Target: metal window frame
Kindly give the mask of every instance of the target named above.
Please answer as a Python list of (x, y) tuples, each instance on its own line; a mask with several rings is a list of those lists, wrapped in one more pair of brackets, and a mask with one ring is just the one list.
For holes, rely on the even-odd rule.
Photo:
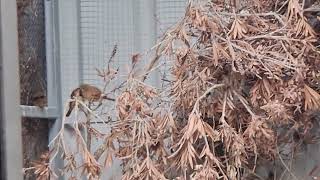
[[(61, 107), (59, 106), (61, 103), (61, 83), (60, 70), (59, 37), (58, 14), (58, 1), (52, 0), (44, 0), (45, 26), (45, 37), (46, 65), (47, 73), (46, 71), (47, 81), (47, 98), (48, 106), (43, 108), (35, 106), (20, 105), (20, 111), (22, 117), (36, 118), (40, 118), (44, 120), (48, 120), (53, 121), (53, 125), (51, 127), (49, 131), (49, 142), (57, 135), (61, 127)], [(56, 170), (63, 167), (63, 160), (56, 159), (53, 164), (55, 169)]]
[(48, 0), (44, 0), (45, 24), (45, 43), (47, 75), (47, 89), (48, 107), (40, 108), (36, 106), (20, 105), (20, 111), (22, 117), (36, 118), (41, 118), (45, 120), (51, 120), (55, 122), (49, 133), (49, 142), (56, 135), (59, 130), (61, 126), (61, 110), (58, 105), (60, 104), (61, 99), (59, 95), (61, 94), (60, 75), (59, 53), (58, 40), (58, 27), (56, 22), (57, 20), (55, 11), (58, 1)]
[(48, 101), (47, 114), (47, 118), (50, 119), (51, 110), (54, 116), (51, 118), (55, 120), (53, 127), (51, 127), (49, 134), (49, 140), (51, 140), (55, 137), (59, 130), (61, 126), (61, 107), (59, 106), (61, 103), (61, 79), (60, 75), (59, 42), (59, 29), (57, 21), (58, 21), (56, 10), (58, 5), (58, 1), (50, 0), (44, 0), (45, 12), (45, 33), (46, 49), (47, 83), (47, 95)]
[(2, 150), (1, 159), (3, 158), (1, 166), (1, 173), (3, 173), (1, 179), (16, 180), (22, 180), (22, 152), (21, 129), (21, 119), (19, 110), (20, 98), (19, 72), (18, 45), (17, 13), (16, 0), (0, 0), (0, 59), (1, 67), (0, 72), (1, 84), (0, 88), (1, 96), (1, 127), (0, 125), (1, 133), (1, 146)]

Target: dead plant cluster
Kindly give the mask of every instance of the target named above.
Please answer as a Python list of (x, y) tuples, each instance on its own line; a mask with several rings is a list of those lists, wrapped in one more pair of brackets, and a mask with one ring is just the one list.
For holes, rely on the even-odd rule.
[[(145, 74), (137, 76), (134, 72), (135, 64), (139, 61), (137, 55), (133, 56), (131, 70), (126, 81), (116, 89), (104, 93), (111, 94), (117, 91), (121, 92), (113, 105), (116, 115), (107, 119), (99, 116), (83, 102), (73, 99), (69, 100), (85, 106), (88, 115), (107, 123), (111, 130), (108, 134), (95, 137), (103, 138), (104, 142), (96, 152), (90, 152), (76, 122), (74, 126), (83, 163), (76, 161), (64, 142), (63, 133), (64, 127), (52, 143), (53, 154), (62, 150), (64, 159), (68, 162), (65, 171), (76, 171), (80, 168), (89, 179), (98, 179), (103, 169), (112, 165), (114, 157), (122, 160), (123, 179), (239, 179), (244, 177), (247, 172), (254, 172), (259, 160), (273, 160), (279, 157), (280, 147), (290, 147), (292, 151), (298, 151), (301, 144), (314, 142), (315, 135), (310, 133), (315, 123), (315, 113), (319, 113), (320, 101), (319, 89), (320, 77), (320, 58), (317, 46), (318, 35), (306, 18), (303, 3), (297, 0), (261, 1), (251, 0), (245, 1), (244, 8), (235, 8), (233, 4), (227, 4), (223, 1), (194, 1), (189, 2), (183, 19), (169, 30), (155, 47), (156, 56), (146, 68)], [(149, 73), (161, 66), (161, 56), (171, 60), (171, 75), (165, 79), (168, 85), (162, 92), (156, 87), (151, 87), (144, 81)], [(107, 84), (117, 77), (117, 71), (109, 66), (111, 59), (105, 69), (99, 70), (99, 74)], [(265, 3), (270, 6), (264, 8)]]

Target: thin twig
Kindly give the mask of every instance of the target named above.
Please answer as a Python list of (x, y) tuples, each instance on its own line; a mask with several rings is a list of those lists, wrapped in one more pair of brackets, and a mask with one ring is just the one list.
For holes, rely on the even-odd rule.
[(288, 167), (282, 158), (279, 152), (279, 150), (277, 147), (277, 153), (280, 160), (283, 165), (290, 174), (295, 180), (299, 180)]

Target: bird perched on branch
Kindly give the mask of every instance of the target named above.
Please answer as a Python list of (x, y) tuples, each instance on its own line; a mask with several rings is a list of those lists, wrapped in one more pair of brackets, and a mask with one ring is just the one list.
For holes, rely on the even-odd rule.
[[(104, 95), (100, 89), (94, 86), (87, 84), (82, 84), (77, 88), (73, 90), (70, 96), (71, 99), (80, 98), (81, 101), (87, 101), (91, 103), (94, 102), (98, 102), (104, 99), (112, 101), (115, 101), (115, 99), (109, 98), (105, 95)], [(69, 109), (66, 115), (67, 117), (70, 116), (71, 113), (75, 106), (76, 102), (74, 101), (73, 101), (69, 103)]]

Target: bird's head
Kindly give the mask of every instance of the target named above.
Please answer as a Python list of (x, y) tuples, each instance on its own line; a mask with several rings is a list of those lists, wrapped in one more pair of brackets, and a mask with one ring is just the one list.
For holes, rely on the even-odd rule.
[(72, 99), (76, 97), (82, 96), (81, 89), (80, 88), (76, 88), (76, 89), (72, 91), (71, 96)]

